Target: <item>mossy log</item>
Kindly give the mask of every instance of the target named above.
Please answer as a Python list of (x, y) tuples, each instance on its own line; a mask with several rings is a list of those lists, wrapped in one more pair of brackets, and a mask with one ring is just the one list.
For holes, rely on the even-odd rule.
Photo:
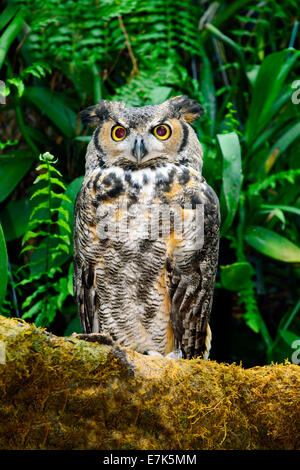
[(223, 364), (208, 360), (172, 360), (141, 355), (129, 349), (96, 344), (72, 338), (57, 337), (24, 322), (0, 317), (0, 449), (104, 449), (108, 450), (125, 449), (169, 450), (232, 449), (298, 449), (300, 440), (299, 417), (300, 367), (287, 363), (246, 369), (234, 364)]

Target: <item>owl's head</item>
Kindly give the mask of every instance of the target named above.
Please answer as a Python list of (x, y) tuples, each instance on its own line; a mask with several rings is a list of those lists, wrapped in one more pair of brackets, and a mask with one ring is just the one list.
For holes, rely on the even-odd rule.
[(204, 112), (201, 105), (185, 96), (177, 96), (166, 101), (160, 105), (126, 108), (124, 102), (118, 102), (101, 100), (97, 105), (89, 107), (80, 113), (83, 124), (97, 126), (90, 143), (87, 154), (87, 170), (96, 168), (99, 164), (106, 167), (119, 166), (128, 169), (135, 169), (154, 166), (158, 166), (168, 163), (189, 164), (199, 170), (202, 166), (202, 149), (195, 132), (189, 124), (194, 121)]

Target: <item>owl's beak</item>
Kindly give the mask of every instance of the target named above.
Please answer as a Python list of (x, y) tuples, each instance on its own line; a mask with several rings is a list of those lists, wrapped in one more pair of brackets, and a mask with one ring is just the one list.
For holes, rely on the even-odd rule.
[(148, 152), (144, 144), (142, 137), (138, 136), (135, 141), (134, 144), (132, 151), (133, 155), (136, 159), (139, 164), (143, 158)]

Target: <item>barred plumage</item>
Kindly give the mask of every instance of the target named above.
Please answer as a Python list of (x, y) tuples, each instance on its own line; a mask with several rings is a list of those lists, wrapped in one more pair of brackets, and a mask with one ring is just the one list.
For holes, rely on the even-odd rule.
[[(201, 114), (201, 106), (186, 97), (176, 97), (160, 105), (137, 108), (125, 108), (124, 103), (102, 101), (97, 105), (82, 112), (83, 122), (98, 125), (88, 148), (86, 159), (86, 175), (76, 203), (75, 214), (74, 284), (83, 331), (87, 334), (99, 332), (111, 337), (116, 344), (132, 347), (139, 352), (152, 351), (165, 355), (171, 354), (175, 350), (181, 350), (184, 357), (188, 358), (201, 355), (208, 356), (211, 334), (208, 323), (211, 307), (218, 254), (219, 232), (219, 209), (217, 197), (202, 176), (202, 149), (195, 133), (189, 124)], [(182, 237), (180, 219), (185, 229)], [(199, 241), (204, 234), (203, 246)]]

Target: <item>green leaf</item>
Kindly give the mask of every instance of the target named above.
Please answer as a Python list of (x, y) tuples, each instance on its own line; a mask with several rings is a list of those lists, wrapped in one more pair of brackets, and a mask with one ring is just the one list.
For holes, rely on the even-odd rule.
[(6, 295), (7, 286), (8, 280), (8, 259), (5, 239), (1, 223), (0, 226), (0, 307)]
[(49, 235), (49, 233), (44, 231), (35, 232), (28, 230), (30, 231), (27, 231), (23, 238), (22, 243), (23, 244), (25, 244), (25, 242), (33, 238), (38, 238), (36, 237), (43, 236), (48, 237)]
[(250, 329), (256, 333), (259, 333), (261, 329), (261, 317), (257, 310), (253, 310), (253, 312), (249, 313), (245, 313), (243, 316), (244, 319), (246, 324)]
[(237, 134), (234, 132), (226, 134), (217, 134), (218, 149), (222, 156), (222, 183), (221, 206), (222, 215), (226, 213), (225, 219), (222, 225), (221, 236), (223, 236), (230, 227), (232, 223), (237, 210), (243, 177), (242, 173), (241, 154), (241, 150), (239, 140)]
[(294, 341), (300, 339), (298, 335), (288, 330), (279, 330), (280, 335), (285, 342), (290, 346), (291, 346)]
[(66, 103), (64, 94), (52, 93), (49, 88), (35, 87), (27, 87), (24, 94), (24, 97), (31, 101), (34, 105), (38, 107), (42, 113), (45, 113), (50, 120), (54, 123), (63, 134), (69, 138), (75, 137), (76, 131), (76, 114)]
[(39, 170), (43, 169), (47, 171), (50, 170), (52, 174), (53, 172), (57, 174), (61, 177), (62, 177), (61, 171), (60, 173), (54, 166), (49, 163), (48, 164), (44, 163), (45, 164), (41, 164), (36, 167), (36, 171), (41, 171)]
[(58, 225), (63, 228), (69, 233), (71, 233), (71, 230), (69, 226), (65, 220), (61, 218), (62, 219), (60, 219), (54, 223), (57, 225)]
[(0, 155), (0, 202), (4, 201), (7, 197), (15, 188), (29, 170), (33, 163), (35, 159), (34, 155), (31, 151), (20, 149), (21, 150), (16, 150)]
[(34, 299), (39, 296), (39, 294), (43, 293), (47, 291), (47, 286), (46, 284), (42, 284), (36, 289), (32, 295), (28, 296), (24, 302), (22, 304), (22, 309), (29, 307)]
[(172, 91), (172, 88), (163, 86), (159, 86), (151, 90), (149, 97), (150, 100), (153, 105), (160, 104), (167, 100), (169, 97)]
[[(8, 25), (0, 38), (0, 70), (2, 66), (8, 51), (13, 41), (17, 37), (21, 30), (24, 24), (23, 9), (21, 8), (17, 13), (12, 20)], [(7, 20), (8, 16), (7, 15), (5, 19), (1, 14), (1, 19), (4, 24)]]
[(4, 9), (0, 16), (0, 30), (4, 29), (4, 28), (11, 20), (16, 14), (20, 7), (20, 5), (12, 4), (10, 4)]
[(300, 262), (300, 248), (289, 240), (273, 231), (259, 226), (251, 226), (246, 229), (245, 235), (245, 239), (247, 243), (261, 253), (272, 258), (285, 262), (289, 262), (294, 263)]
[(35, 304), (27, 311), (22, 315), (22, 319), (25, 319), (30, 318), (36, 314), (40, 312), (43, 307), (44, 302), (42, 299)]
[(204, 48), (202, 48), (200, 53), (202, 62), (200, 81), (200, 87), (203, 97), (205, 105), (208, 111), (209, 119), (209, 123), (210, 135), (213, 136), (215, 131), (216, 111), (216, 95), (214, 83), (213, 73), (211, 63), (208, 57), (205, 52)]
[(7, 80), (7, 83), (10, 84), (14, 85), (17, 89), (18, 97), (22, 97), (23, 93), (24, 93), (25, 87), (24, 83), (19, 77), (15, 77)]
[(26, 230), (27, 225), (29, 220), (30, 212), (30, 204), (28, 199), (23, 198), (19, 200), (14, 201), (10, 201), (6, 206), (0, 213), (0, 218), (1, 219), (6, 241), (10, 241), (15, 240), (23, 236)]
[[(69, 203), (66, 201), (62, 201), (61, 206), (60, 206), (62, 210), (67, 212), (68, 214), (68, 224), (70, 228), (70, 230), (73, 234), (74, 212), (74, 208), (76, 199), (79, 192), (81, 188), (83, 182), (84, 176), (80, 176), (71, 182), (67, 187), (66, 192), (65, 190), (65, 195), (71, 203)], [(59, 220), (63, 218), (63, 214), (59, 214)]]
[(278, 157), (280, 155), (297, 139), (299, 138), (300, 134), (300, 122), (297, 123), (290, 127), (277, 141), (272, 147), (269, 154), (267, 156), (264, 165), (264, 169), (267, 174), (274, 164)]
[(73, 139), (76, 141), (80, 141), (89, 143), (92, 137), (93, 136), (78, 136)]
[(287, 329), (293, 321), (297, 314), (300, 309), (300, 301), (299, 299), (297, 303), (294, 307), (291, 312), (286, 312), (288, 313), (284, 314), (280, 321), (279, 328), (282, 330), (287, 330)]
[(265, 58), (260, 67), (254, 84), (248, 119), (246, 129), (246, 140), (249, 146), (253, 141), (264, 129), (269, 122), (272, 114), (272, 107), (276, 100), (282, 88), (288, 73), (299, 57), (300, 51), (289, 51), (293, 53), (288, 58), (288, 49), (283, 51), (272, 53)]
[(257, 76), (259, 69), (260, 66), (256, 64), (257, 65), (251, 66), (253, 67), (249, 70), (248, 70), (246, 74), (248, 79), (252, 86), (253, 86), (257, 77)]
[(243, 289), (249, 285), (249, 282), (255, 271), (254, 270), (250, 263), (246, 262), (237, 262), (230, 265), (224, 266), (220, 266), (221, 270), (220, 273), (221, 283), (224, 288), (233, 291), (239, 291)]
[(71, 296), (74, 296), (73, 278), (73, 263), (70, 263), (70, 264), (68, 272), (68, 280), (67, 287), (68, 291)]
[(262, 204), (260, 207), (263, 209), (266, 209), (267, 211), (271, 211), (275, 209), (279, 209), (284, 212), (288, 212), (300, 215), (300, 209), (296, 207), (291, 206), (281, 205)]

